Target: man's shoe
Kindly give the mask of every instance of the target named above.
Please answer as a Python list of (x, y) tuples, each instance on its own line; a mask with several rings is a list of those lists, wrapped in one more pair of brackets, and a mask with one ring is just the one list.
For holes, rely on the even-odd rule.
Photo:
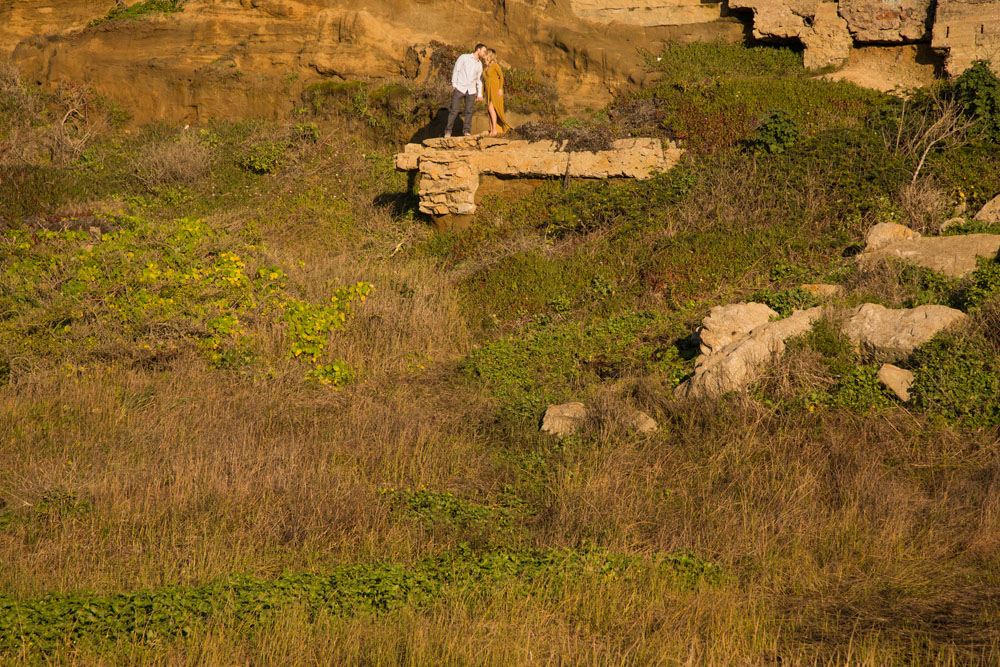
[(471, 132), (465, 131), (467, 132), (463, 132), (463, 136), (471, 136)]
[(450, 131), (445, 131), (444, 136), (445, 138), (449, 138), (452, 136), (452, 132)]

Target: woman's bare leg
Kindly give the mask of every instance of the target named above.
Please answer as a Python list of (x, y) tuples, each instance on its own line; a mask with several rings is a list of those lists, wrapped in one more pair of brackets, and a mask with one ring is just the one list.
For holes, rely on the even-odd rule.
[(490, 119), (490, 129), (489, 136), (493, 137), (497, 136), (498, 132), (497, 121), (497, 116), (494, 104), (490, 101), (488, 108)]

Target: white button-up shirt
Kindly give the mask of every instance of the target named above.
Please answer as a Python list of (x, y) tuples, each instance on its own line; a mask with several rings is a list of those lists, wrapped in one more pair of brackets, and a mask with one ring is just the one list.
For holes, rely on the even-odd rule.
[(452, 84), (454, 88), (467, 95), (474, 92), (478, 97), (482, 97), (482, 82), (481, 77), (483, 70), (481, 62), (475, 58), (473, 53), (460, 55), (455, 64), (452, 77)]

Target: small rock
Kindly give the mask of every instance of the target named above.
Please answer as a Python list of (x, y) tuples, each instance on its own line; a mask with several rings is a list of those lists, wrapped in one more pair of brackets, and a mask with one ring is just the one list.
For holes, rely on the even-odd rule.
[(866, 250), (870, 251), (875, 250), (904, 241), (912, 239), (919, 238), (921, 235), (917, 232), (904, 225), (893, 223), (878, 223), (869, 230), (866, 236)]
[(630, 430), (643, 434), (654, 432), (658, 429), (658, 424), (652, 417), (641, 411), (635, 411), (628, 416), (625, 421), (626, 427)]
[(889, 360), (903, 359), (946, 327), (965, 319), (966, 315), (960, 311), (942, 305), (926, 305), (911, 309), (889, 309), (881, 305), (868, 303), (860, 306), (850, 312), (842, 331), (856, 345)]
[(582, 429), (587, 417), (587, 410), (582, 402), (570, 402), (565, 404), (551, 405), (547, 408), (542, 421), (541, 431), (554, 435), (560, 438), (577, 432)]
[(821, 284), (802, 284), (801, 289), (819, 298), (833, 298), (841, 296), (844, 292), (844, 288), (840, 285), (834, 284)]
[(939, 227), (939, 232), (943, 232), (950, 228), (954, 226), (959, 226), (965, 223), (965, 219), (962, 217), (953, 217), (943, 222)]
[(907, 403), (910, 399), (910, 390), (914, 380), (914, 374), (907, 370), (903, 369), (891, 364), (883, 364), (877, 374), (878, 379), (896, 395), (902, 401)]
[(1000, 194), (984, 206), (976, 215), (974, 219), (991, 224), (995, 224), (1000, 223)]
[(745, 337), (752, 330), (778, 316), (776, 312), (764, 304), (752, 302), (713, 307), (697, 331), (701, 354), (707, 356), (720, 350), (735, 340)]

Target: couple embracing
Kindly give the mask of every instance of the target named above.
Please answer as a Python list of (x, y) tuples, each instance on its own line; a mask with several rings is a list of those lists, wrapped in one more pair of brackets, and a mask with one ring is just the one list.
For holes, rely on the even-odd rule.
[(490, 115), (490, 129), (489, 136), (500, 136), (512, 128), (504, 118), (503, 88), (504, 78), (502, 70), (496, 59), (496, 52), (480, 43), (475, 46), (474, 52), (461, 55), (457, 60), (453, 69), (452, 80), (453, 89), (448, 119), (444, 137), (450, 137), (456, 119), (464, 102), (464, 116), (463, 133), (466, 137), (471, 134), (471, 124), (475, 101), (485, 101)]

